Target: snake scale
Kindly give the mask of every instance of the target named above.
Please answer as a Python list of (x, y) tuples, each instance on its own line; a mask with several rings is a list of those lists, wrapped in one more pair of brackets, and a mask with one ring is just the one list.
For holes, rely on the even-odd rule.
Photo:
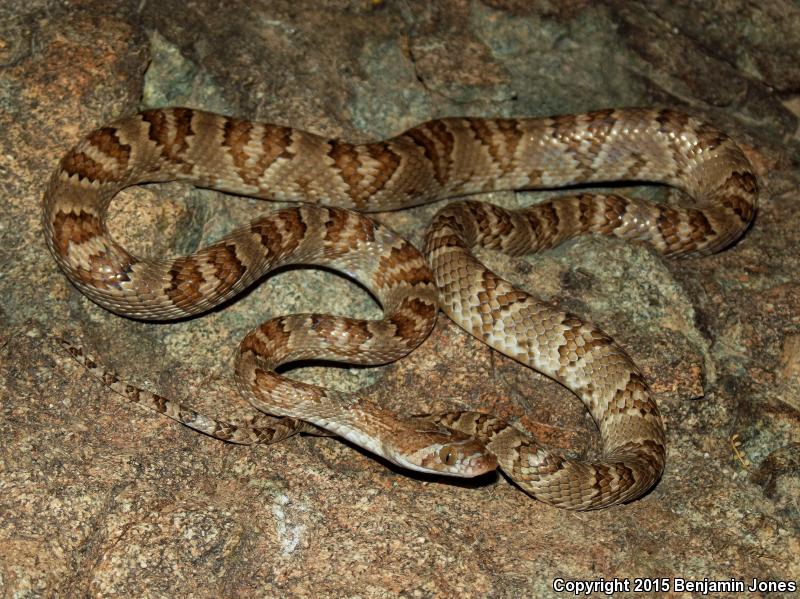
[[(499, 467), (525, 491), (549, 504), (572, 509), (600, 508), (641, 497), (660, 477), (665, 463), (665, 435), (661, 417), (643, 376), (624, 351), (596, 326), (536, 299), (487, 270), (470, 252), (476, 245), (516, 255), (548, 249), (582, 232), (646, 241), (667, 257), (719, 251), (742, 235), (755, 215), (758, 191), (754, 169), (735, 143), (711, 125), (671, 110), (621, 109), (545, 118), (494, 119), (450, 118), (427, 122), (387, 140), (358, 145), (282, 126), (247, 121), (185, 108), (152, 109), (92, 131), (63, 157), (45, 192), (43, 220), (47, 243), (59, 265), (76, 287), (99, 305), (124, 316), (162, 321), (201, 313), (225, 302), (268, 272), (285, 264), (318, 264), (334, 268), (362, 282), (380, 302), (386, 317), (373, 322), (315, 314), (290, 315), (263, 323), (244, 338), (237, 355), (236, 380), (241, 393), (260, 410), (320, 426), (408, 469), (471, 477)], [(594, 461), (571, 459), (540, 445), (516, 427), (488, 414), (463, 412), (424, 419), (398, 416), (357, 395), (349, 395), (294, 381), (275, 372), (281, 364), (310, 358), (379, 365), (400, 358), (421, 343), (432, 329), (438, 307), (463, 328), (497, 350), (561, 382), (582, 400), (599, 427), (603, 454)], [(105, 222), (108, 204), (117, 192), (130, 185), (171, 180), (261, 198), (305, 203), (258, 219), (187, 257), (148, 260), (132, 255), (110, 237)], [(547, 188), (622, 180), (660, 182), (680, 189), (695, 201), (684, 207), (663, 206), (614, 194), (578, 193), (515, 211), (476, 201), (459, 201), (444, 206), (435, 216), (426, 236), (424, 258), (413, 246), (360, 212), (393, 210), (451, 197), (493, 190)], [(252, 441), (252, 431), (220, 428), (203, 420), (198, 428), (234, 441)], [(149, 398), (156, 408), (168, 413), (165, 403)]]

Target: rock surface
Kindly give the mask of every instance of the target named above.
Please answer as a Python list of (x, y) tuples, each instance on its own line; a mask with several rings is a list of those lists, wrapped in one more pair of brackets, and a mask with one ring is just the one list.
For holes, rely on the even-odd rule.
[[(544, 596), (553, 593), (552, 580), (649, 577), (796, 580), (800, 579), (800, 259), (797, 209), (800, 89), (800, 8), (787, 0), (713, 0), (702, 11), (689, 2), (528, 2), (516, 0), (258, 2), (130, 2), (11, 0), (0, 7), (0, 183), (5, 201), (0, 226), (0, 596), (342, 596), (355, 597)], [(335, 439), (303, 437), (265, 448), (236, 447), (205, 437), (123, 400), (97, 382), (48, 340), (52, 332), (69, 331), (128, 379), (230, 420), (254, 416), (232, 390), (232, 354), (246, 331), (270, 316), (308, 310), (372, 316), (380, 313), (366, 293), (336, 275), (310, 270), (283, 271), (221, 311), (173, 324), (150, 324), (118, 318), (89, 302), (61, 275), (42, 242), (39, 207), (46, 180), (59, 158), (82, 132), (143, 107), (182, 104), (281, 123), (356, 140), (388, 136), (423, 120), (450, 115), (509, 116), (563, 113), (620, 105), (668, 105), (709, 119), (740, 141), (755, 164), (764, 193), (756, 222), (742, 242), (717, 256), (668, 263), (646, 248), (606, 239), (580, 239), (543, 255), (513, 259), (486, 253), (487, 263), (507, 278), (600, 324), (628, 349), (655, 391), (669, 429), (669, 463), (662, 481), (647, 497), (628, 505), (588, 514), (565, 513), (534, 501), (501, 476), (461, 483), (400, 472)], [(406, 413), (480, 407), (519, 421), (544, 440), (575, 452), (596, 450), (594, 427), (580, 404), (566, 390), (481, 345), (441, 316), (432, 336), (407, 359), (378, 370), (299, 370), (296, 376), (349, 390), (369, 385), (377, 400)], [(188, 253), (274, 206), (169, 183), (127, 190), (114, 203), (113, 232), (136, 253)], [(436, 205), (376, 217), (418, 244)], [(493, 193), (484, 199), (512, 206), (529, 204), (554, 193)], [(658, 199), (669, 196), (664, 188), (634, 187), (628, 192)]]

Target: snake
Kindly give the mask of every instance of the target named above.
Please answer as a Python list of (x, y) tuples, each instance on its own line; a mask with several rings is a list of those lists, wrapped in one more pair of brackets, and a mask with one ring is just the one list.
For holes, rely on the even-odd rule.
[[(623, 348), (597, 326), (524, 291), (490, 271), (472, 253), (477, 246), (517, 256), (545, 250), (581, 234), (597, 234), (646, 243), (666, 257), (709, 255), (739, 240), (754, 219), (758, 197), (757, 177), (749, 160), (732, 138), (704, 121), (671, 109), (629, 108), (535, 118), (444, 118), (425, 122), (386, 140), (357, 144), (285, 126), (241, 119), (188, 108), (149, 109), (103, 126), (88, 134), (63, 156), (43, 195), (43, 221), (46, 243), (59, 266), (76, 288), (101, 307), (133, 319), (166, 320), (195, 316), (221, 305), (273, 270), (288, 264), (321, 265), (356, 279), (372, 293), (383, 309), (383, 319), (365, 320), (318, 314), (287, 315), (264, 322), (244, 336), (236, 356), (235, 377), (240, 392), (259, 410), (334, 433), (404, 469), (470, 478), (500, 468), (516, 485), (535, 498), (560, 508), (583, 510), (602, 508), (640, 498), (661, 478), (666, 462), (665, 424), (644, 376)], [(519, 426), (485, 412), (457, 411), (426, 417), (404, 416), (383, 408), (362, 393), (348, 394), (296, 381), (278, 372), (283, 364), (312, 359), (374, 365), (392, 362), (414, 350), (430, 333), (439, 310), (487, 345), (565, 385), (583, 402), (599, 429), (600, 449), (597, 457), (574, 457), (540, 443)], [(256, 198), (295, 202), (300, 204), (257, 219), (188, 256), (164, 259), (134, 256), (111, 237), (106, 222), (108, 204), (120, 190), (138, 183), (175, 181)], [(429, 225), (422, 252), (364, 213), (396, 210), (441, 200), (499, 190), (548, 189), (579, 185), (568, 194), (514, 211), (466, 197), (444, 204)], [(588, 185), (620, 181), (654, 182), (678, 189), (683, 201), (660, 204), (615, 193), (590, 193)], [(197, 428), (233, 441), (252, 442), (253, 430), (226, 428), (190, 415)], [(161, 412), (170, 412), (163, 400), (147, 398)]]

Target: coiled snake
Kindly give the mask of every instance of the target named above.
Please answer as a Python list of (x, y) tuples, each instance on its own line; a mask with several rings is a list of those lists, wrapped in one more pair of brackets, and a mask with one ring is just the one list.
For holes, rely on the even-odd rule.
[[(266, 322), (249, 333), (241, 343), (235, 371), (238, 387), (254, 406), (271, 414), (301, 419), (342, 436), (404, 467), (470, 477), (500, 467), (524, 490), (553, 505), (574, 509), (600, 508), (639, 497), (659, 479), (665, 463), (665, 435), (659, 411), (640, 372), (622, 349), (597, 327), (543, 303), (488, 271), (469, 251), (477, 245), (514, 254), (540, 251), (586, 231), (650, 243), (667, 257), (719, 251), (741, 235), (755, 215), (758, 188), (751, 164), (732, 140), (707, 124), (670, 110), (624, 109), (548, 118), (520, 119), (452, 118), (427, 122), (385, 141), (356, 145), (281, 126), (251, 122), (184, 108), (155, 109), (109, 124), (89, 134), (63, 158), (45, 193), (43, 222), (48, 246), (68, 278), (93, 301), (114, 312), (134, 318), (164, 320), (202, 313), (234, 296), (271, 270), (289, 263), (324, 264), (358, 279), (373, 292), (386, 314), (383, 320), (367, 321), (313, 314), (287, 316)], [(376, 365), (400, 358), (423, 341), (433, 326), (438, 307), (467, 331), (507, 355), (563, 383), (581, 398), (599, 427), (603, 451), (598, 461), (572, 460), (543, 447), (515, 427), (483, 413), (454, 413), (428, 419), (405, 418), (382, 409), (362, 396), (339, 393), (290, 380), (274, 371), (282, 363), (312, 358)], [(119, 190), (138, 183), (170, 180), (256, 197), (307, 203), (254, 221), (190, 256), (165, 260), (136, 258), (110, 238), (105, 222), (107, 205)], [(383, 226), (352, 211), (392, 210), (459, 195), (502, 189), (525, 189), (621, 180), (657, 181), (682, 189), (697, 202), (680, 209), (614, 195), (580, 193), (515, 211), (467, 200), (446, 205), (433, 219), (425, 243), (426, 262), (414, 248)], [(195, 428), (235, 441), (252, 442), (252, 432), (202, 422)]]

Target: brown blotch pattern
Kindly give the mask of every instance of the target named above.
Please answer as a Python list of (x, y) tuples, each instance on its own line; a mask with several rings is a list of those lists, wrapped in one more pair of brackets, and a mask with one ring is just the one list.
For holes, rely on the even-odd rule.
[(347, 212), (341, 211), (329, 211), (325, 226), (325, 241), (338, 250), (343, 252), (357, 248), (362, 243), (374, 241), (376, 225), (370, 220), (361, 219)]
[[(598, 135), (602, 136), (602, 140), (594, 140), (585, 134), (586, 127), (582, 120), (580, 115), (563, 115), (552, 118), (552, 135), (562, 145), (564, 150), (575, 162), (576, 180), (588, 180), (595, 170), (593, 164), (594, 157), (604, 141), (608, 130), (608, 125), (604, 126), (600, 123), (596, 124)], [(580, 146), (583, 139), (589, 139), (590, 145), (588, 152)]]
[(551, 246), (554, 239), (558, 238), (560, 219), (556, 209), (552, 202), (546, 202), (542, 204), (533, 206), (529, 210), (524, 213), (524, 217), (527, 221), (532, 230), (534, 236), (538, 241), (537, 247), (543, 249)]
[(237, 172), (244, 182), (250, 185), (257, 185), (257, 178), (247, 166), (249, 155), (245, 149), (251, 138), (251, 134), (254, 126), (251, 122), (228, 118), (225, 121), (223, 128), (223, 146), (227, 147)]
[(583, 231), (586, 231), (590, 229), (594, 221), (594, 217), (598, 210), (598, 203), (593, 195), (589, 194), (580, 194), (578, 197), (578, 221)]
[(617, 123), (614, 109), (591, 112), (586, 118), (587, 123), (586, 129), (590, 134), (583, 139), (588, 139), (589, 143), (589, 153), (593, 158), (598, 155), (605, 144), (609, 134)]
[(709, 150), (713, 150), (729, 140), (728, 136), (707, 123), (700, 123), (698, 127), (695, 130), (698, 140), (701, 145)]
[(96, 237), (104, 235), (102, 220), (96, 215), (82, 211), (77, 214), (70, 212), (57, 211), (53, 219), (53, 238), (54, 246), (60, 255), (67, 256), (70, 244), (81, 245)]
[(609, 234), (623, 221), (629, 205), (629, 200), (621, 196), (611, 194), (605, 196), (602, 203), (603, 211), (603, 217), (606, 224), (600, 230), (605, 234)]
[(605, 348), (613, 345), (613, 340), (606, 334), (595, 327), (591, 327), (576, 316), (568, 314), (562, 323), (567, 328), (563, 332), (563, 341), (558, 348), (561, 364), (566, 365), (580, 361), (593, 352), (601, 348)]
[(407, 242), (392, 248), (389, 254), (381, 257), (376, 275), (376, 284), (380, 287), (390, 287), (402, 282), (413, 285), (432, 283), (433, 275), (424, 261), (420, 260), (418, 251)]
[[(666, 142), (675, 156), (678, 157), (683, 156), (683, 152), (682, 143), (680, 139), (680, 133), (687, 128), (689, 121), (689, 116), (669, 110), (662, 110), (655, 119), (659, 124), (658, 132), (664, 135)], [(677, 160), (677, 171), (674, 175), (679, 178), (684, 177), (685, 160)]]
[(86, 137), (86, 141), (114, 160), (119, 164), (119, 173), (127, 166), (131, 153), (131, 145), (120, 142), (117, 129), (112, 127), (104, 127), (95, 131)]
[[(490, 324), (502, 320), (504, 314), (513, 304), (524, 303), (528, 300), (528, 294), (515, 289), (493, 273), (487, 269), (481, 273), (482, 279), (481, 290), (476, 294), (480, 303), (478, 308), (485, 323)], [(509, 287), (502, 292), (498, 291), (499, 287)]]
[[(292, 143), (292, 132), (291, 128), (274, 125), (264, 124), (260, 141), (260, 154), (255, 162), (251, 162), (252, 157), (248, 152), (247, 146), (252, 143), (256, 125), (250, 122), (231, 118), (226, 118), (223, 130), (223, 146), (227, 148), (232, 159), (237, 173), (246, 184), (256, 187), (262, 187), (261, 179), (273, 164), (280, 159), (291, 160), (295, 155), (289, 150)], [(311, 180), (299, 178), (297, 182), (298, 189), (305, 194), (309, 191)]]
[[(239, 349), (239, 354), (243, 354), (250, 352), (261, 356), (268, 355), (269, 350), (262, 338), (263, 337), (262, 328), (267, 324), (273, 322), (268, 320), (268, 323), (263, 323), (259, 327), (258, 333), (252, 332), (242, 339)], [(280, 332), (283, 333), (282, 329)]]
[(629, 380), (624, 388), (616, 391), (614, 398), (608, 405), (608, 413), (614, 413), (614, 414), (635, 412), (642, 417), (659, 414), (655, 403), (649, 400), (649, 389), (642, 375), (637, 370), (632, 370), (629, 374)]
[(275, 162), (279, 159), (291, 160), (295, 155), (290, 149), (292, 142), (292, 129), (288, 127), (268, 124), (264, 126), (264, 131), (262, 139), (262, 149), (263, 155), (257, 163), (260, 174), (264, 172)]
[(455, 139), (445, 123), (441, 121), (430, 121), (410, 130), (403, 135), (411, 140), (422, 149), (425, 156), (432, 165), (435, 179), (443, 188), (449, 181), (449, 176), (452, 163), (452, 155)]
[(240, 345), (239, 352), (243, 354), (249, 352), (253, 353), (264, 358), (273, 358), (276, 351), (288, 346), (291, 338), (291, 331), (286, 327), (284, 318), (276, 318), (263, 323), (254, 331), (248, 334), (242, 341)]
[(328, 154), (333, 160), (337, 172), (339, 176), (349, 189), (349, 194), (353, 199), (358, 198), (364, 177), (359, 171), (361, 165), (359, 152), (355, 145), (339, 140), (333, 140), (329, 142), (330, 148)]
[[(523, 132), (519, 126), (519, 122), (515, 119), (496, 119), (494, 123), (497, 130), (503, 138), (506, 148), (506, 154), (512, 159), (516, 154), (520, 142), (523, 136)], [(513, 160), (508, 159), (504, 161), (503, 172), (507, 174), (515, 170), (517, 166)]]
[(758, 184), (755, 175), (749, 172), (744, 172), (734, 171), (728, 178), (723, 188), (732, 190), (721, 197), (721, 201), (723, 205), (731, 210), (744, 222), (749, 222), (753, 217), (755, 213), (755, 208), (752, 202), (742, 196), (740, 190), (752, 196), (758, 193)]
[(284, 211), (279, 222), (273, 217), (267, 217), (253, 221), (250, 225), (250, 230), (260, 237), (261, 244), (266, 248), (271, 257), (280, 257), (290, 254), (298, 247), (304, 236), (308, 226), (302, 219), (299, 211)]
[(690, 239), (698, 244), (717, 235), (713, 227), (703, 211), (699, 210), (688, 210), (687, 213), (689, 224), (692, 230), (690, 235)]
[(229, 242), (221, 242), (208, 247), (203, 253), (210, 264), (214, 266), (216, 279), (220, 280), (215, 290), (220, 293), (234, 286), (245, 274), (247, 270), (236, 254), (236, 244)]
[(690, 118), (687, 115), (666, 109), (659, 112), (655, 118), (656, 122), (660, 124), (659, 132), (667, 135), (677, 133), (686, 129)]
[(175, 164), (184, 164), (183, 156), (188, 148), (188, 140), (194, 133), (192, 129), (192, 120), (195, 113), (189, 108), (173, 108), (168, 111), (156, 109), (141, 113), (141, 119), (149, 124), (148, 138), (160, 147), (162, 155)]
[[(493, 160), (500, 168), (503, 175), (511, 172), (514, 168), (513, 160), (508, 160), (513, 157), (513, 152), (508, 152), (501, 148), (494, 130), (486, 119), (467, 118), (465, 120), (477, 141), (485, 148)], [(512, 142), (515, 149), (518, 142), (518, 138), (514, 139), (512, 135)], [(505, 132), (513, 134), (513, 127), (510, 131)], [(492, 181), (487, 181), (487, 185), (493, 183)], [(501, 134), (504, 140), (506, 139), (505, 135)]]
[(372, 182), (360, 199), (365, 206), (371, 195), (384, 189), (402, 164), (402, 159), (400, 155), (394, 151), (389, 143), (383, 142), (368, 145), (367, 150), (371, 158), (379, 163), (378, 171), (374, 174)]
[(450, 233), (452, 234), (445, 234), (429, 235), (426, 245), (426, 252), (431, 253), (444, 247), (465, 247), (461, 237), (458, 235)]
[[(621, 489), (626, 489), (636, 482), (635, 476), (633, 470), (623, 463), (617, 462), (612, 464), (608, 464), (600, 463), (596, 464), (595, 481), (593, 487), (598, 495), (602, 496), (606, 496), (610, 498), (619, 496)], [(619, 483), (615, 482), (618, 477)], [(612, 481), (615, 486), (611, 487)]]
[(118, 180), (118, 174), (114, 171), (107, 170), (98, 162), (93, 159), (83, 152), (75, 148), (66, 154), (62, 160), (60, 166), (61, 170), (71, 176), (76, 175), (81, 179), (86, 179), (90, 181), (97, 181), (105, 183)]
[[(87, 136), (82, 144), (68, 152), (61, 161), (61, 169), (69, 175), (78, 175), (79, 178), (102, 182), (116, 181), (125, 178), (125, 173), (131, 153), (131, 145), (123, 144), (119, 139), (117, 129), (112, 127), (103, 127), (93, 132)], [(95, 148), (111, 159), (116, 168), (108, 168), (90, 157), (79, 147), (89, 145)]]
[(419, 341), (420, 333), (427, 332), (427, 328), (423, 329), (419, 317), (415, 314), (409, 315), (402, 311), (398, 311), (387, 317), (388, 322), (394, 325), (396, 331), (395, 336), (401, 341), (405, 343), (407, 347), (413, 347), (417, 345)]
[(404, 298), (396, 312), (410, 313), (416, 315), (419, 325), (419, 331), (423, 332), (426, 330), (422, 323), (432, 323), (438, 310), (438, 306), (434, 303), (414, 297)]
[(85, 178), (94, 181), (106, 182), (124, 179), (126, 175), (125, 171), (128, 165), (131, 153), (131, 146), (120, 141), (117, 129), (112, 127), (104, 127), (95, 131), (86, 137), (84, 143), (92, 146), (112, 160), (116, 168), (108, 169), (104, 166), (76, 148), (70, 151), (61, 161), (61, 168), (70, 176), (77, 174), (81, 179)]
[(499, 241), (512, 233), (514, 229), (512, 217), (510, 212), (500, 207), (493, 204), (474, 204), (479, 207), (483, 216), (479, 221), (479, 242), (492, 247), (496, 247)]
[(205, 281), (201, 271), (199, 262), (193, 257), (176, 258), (169, 271), (170, 281), (164, 292), (176, 306), (182, 306), (187, 304), (198, 303), (205, 298), (201, 288)]
[(352, 353), (355, 348), (362, 345), (374, 337), (369, 328), (369, 323), (363, 320), (335, 317), (326, 315), (314, 314), (311, 318), (311, 330), (332, 349), (337, 348), (350, 348), (344, 353)]
[(667, 206), (660, 206), (658, 216), (656, 220), (657, 227), (659, 234), (664, 241), (667, 247), (671, 249), (678, 246), (680, 241), (678, 234), (678, 227), (680, 220), (680, 214), (675, 210)]
[(741, 189), (750, 194), (756, 194), (758, 190), (758, 185), (757, 180), (754, 174), (750, 172), (733, 171), (724, 185)]

